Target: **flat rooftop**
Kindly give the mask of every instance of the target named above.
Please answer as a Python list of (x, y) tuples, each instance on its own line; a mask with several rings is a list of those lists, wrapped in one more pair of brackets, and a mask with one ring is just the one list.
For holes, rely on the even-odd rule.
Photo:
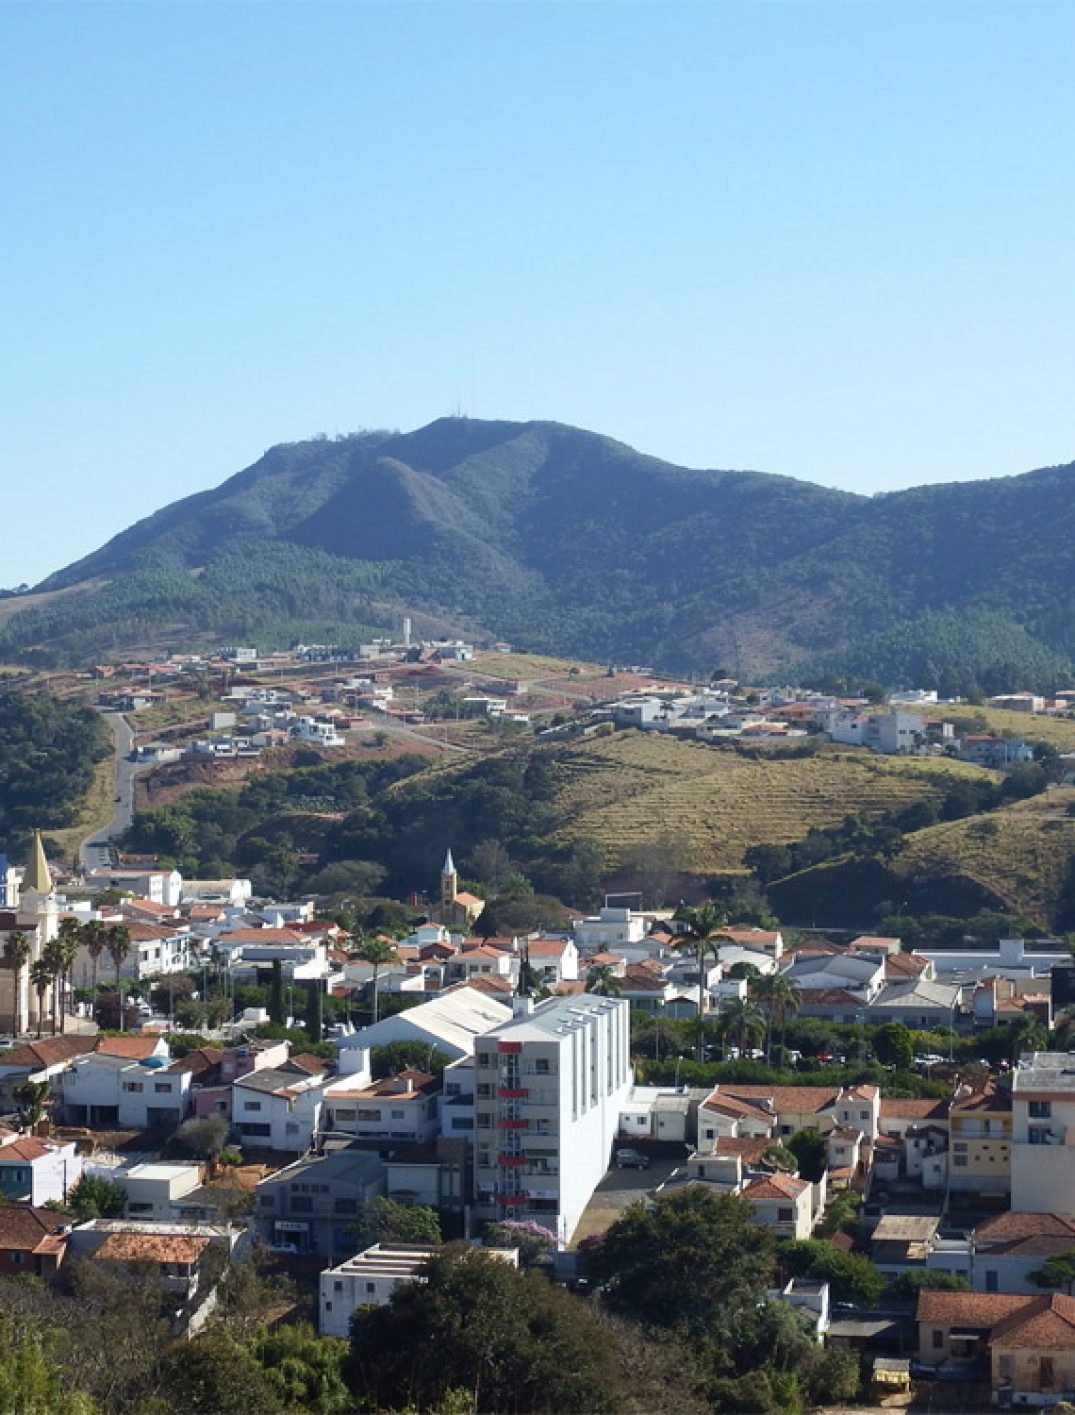
[[(402, 1281), (415, 1280), (423, 1264), (440, 1250), (438, 1246), (409, 1244), (375, 1244), (327, 1272), (337, 1275), (357, 1276), (364, 1279), (393, 1278)], [(518, 1249), (484, 1248), (479, 1250), (514, 1266), (518, 1266)]]

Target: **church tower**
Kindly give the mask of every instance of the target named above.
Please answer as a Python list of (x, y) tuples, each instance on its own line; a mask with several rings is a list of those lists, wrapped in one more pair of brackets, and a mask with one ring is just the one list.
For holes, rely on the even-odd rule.
[(30, 859), (22, 878), (18, 910), (20, 917), (36, 920), (41, 948), (57, 935), (59, 919), (59, 911), (52, 878), (45, 854), (40, 830), (35, 830)]
[(446, 855), (440, 878), (440, 908), (443, 922), (450, 922), (454, 916), (458, 892), (458, 876), (450, 847)]

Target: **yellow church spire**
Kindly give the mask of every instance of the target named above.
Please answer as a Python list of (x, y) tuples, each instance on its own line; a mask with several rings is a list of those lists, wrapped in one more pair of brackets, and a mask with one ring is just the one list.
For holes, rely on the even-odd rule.
[(35, 891), (40, 894), (47, 895), (53, 893), (53, 882), (45, 854), (40, 830), (35, 830), (33, 846), (30, 861), (26, 868), (21, 886), (23, 891)]

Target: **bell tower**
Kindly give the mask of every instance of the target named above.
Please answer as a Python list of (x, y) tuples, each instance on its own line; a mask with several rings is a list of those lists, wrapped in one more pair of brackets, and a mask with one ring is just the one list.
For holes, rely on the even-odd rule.
[(458, 891), (458, 876), (450, 847), (446, 855), (440, 878), (440, 907), (442, 915), (442, 922), (450, 922), (455, 910)]

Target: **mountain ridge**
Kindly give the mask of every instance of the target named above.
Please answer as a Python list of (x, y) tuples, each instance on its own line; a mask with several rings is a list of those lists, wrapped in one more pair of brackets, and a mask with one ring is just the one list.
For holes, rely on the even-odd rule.
[[(1059, 465), (1013, 476), (929, 485), (869, 497), (765, 472), (682, 468), (593, 432), (550, 421), (515, 422), (446, 418), (410, 432), (376, 431), (276, 445), (214, 489), (174, 501), (40, 583), (42, 593), (105, 578), (123, 624), (137, 622), (148, 576), (199, 571), (210, 584), (254, 581), (232, 607), (236, 630), (306, 622), (314, 598), (317, 623), (369, 625), (376, 613), (423, 612), (537, 649), (682, 669), (723, 665), (742, 677), (777, 672), (843, 652), (902, 624), (930, 626), (929, 614), (993, 615), (1015, 653), (1023, 635), (1033, 646), (1034, 673), (1065, 674), (1075, 647), (1075, 465)], [(69, 652), (97, 592), (72, 597), (44, 619), (16, 613), (0, 633), (0, 652)], [(223, 592), (203, 611), (192, 600), (185, 610), (191, 631), (215, 634), (231, 626)], [(237, 565), (255, 550), (263, 565), (261, 594), (253, 567)], [(152, 632), (156, 607), (140, 615)]]

